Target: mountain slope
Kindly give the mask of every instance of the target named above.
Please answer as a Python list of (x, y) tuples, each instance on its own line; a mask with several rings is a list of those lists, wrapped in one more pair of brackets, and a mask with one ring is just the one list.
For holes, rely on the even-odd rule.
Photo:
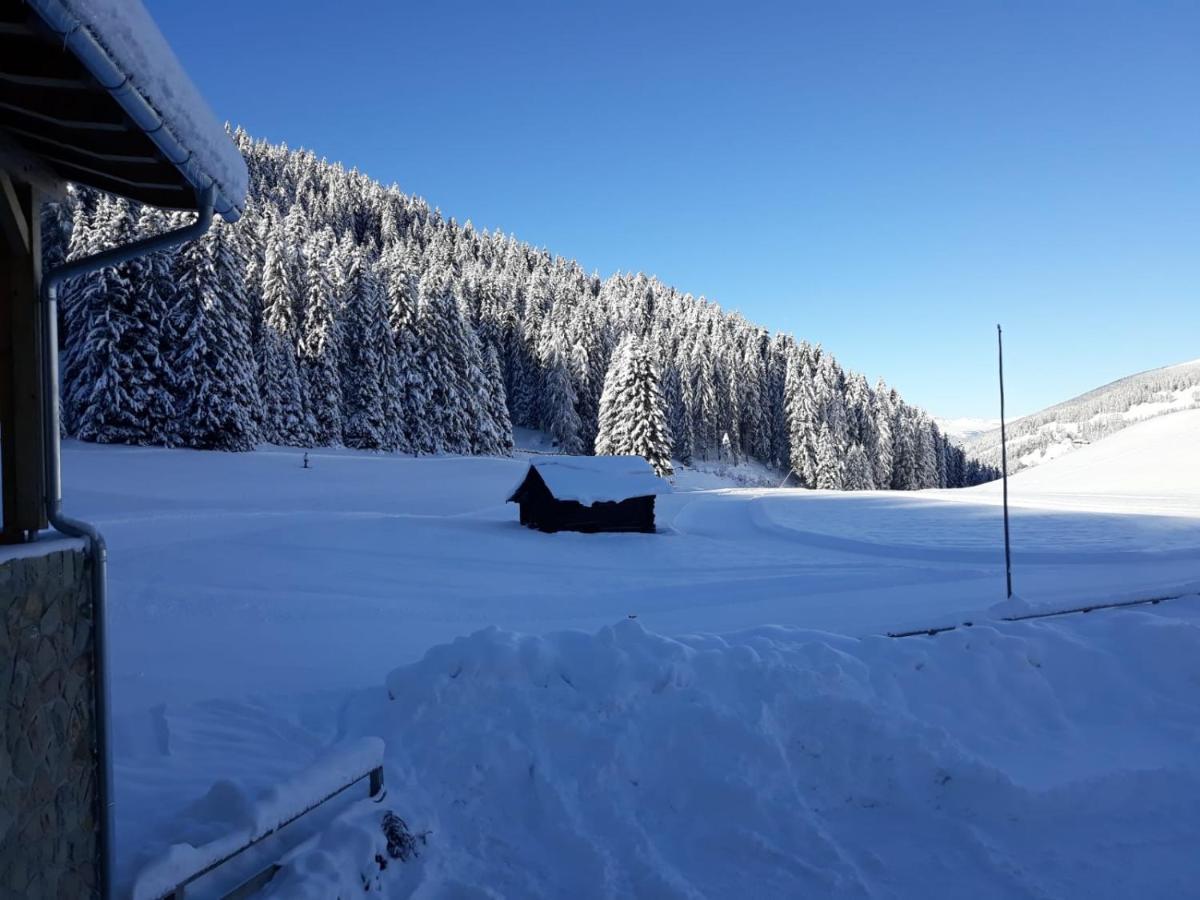
[[(1200, 445), (1200, 407), (1146, 419), (1061, 457), (1027, 469), (1009, 479), (1010, 500), (1016, 505), (1067, 508), (1083, 511), (1125, 512), (1146, 515), (1200, 515), (1200, 465), (1196, 464)], [(999, 502), (1001, 487), (997, 481), (965, 493), (970, 498), (988, 497)]]
[[(831, 489), (914, 489), (972, 485), (996, 476), (949, 443), (926, 412), (906, 403), (894, 389), (843, 369), (827, 350), (766, 329), (643, 274), (618, 273), (602, 280), (572, 260), (444, 217), (421, 200), (307, 153), (253, 140), (240, 130), (234, 136), (252, 175), (246, 213), (236, 225), (215, 224), (210, 233), (180, 250), (109, 268), (63, 290), (63, 421), (67, 433), (88, 441), (246, 451), (262, 443), (289, 446), (337, 446), (428, 455), (508, 455), (514, 426), (547, 431), (561, 453), (638, 452), (659, 459), (760, 463), (797, 474), (803, 485)], [(174, 218), (78, 189), (46, 212), (47, 265), (165, 229)]]
[[(1009, 472), (1013, 473), (1039, 465), (1102, 439), (1140, 421), (1200, 407), (1200, 359), (1139, 373), (1116, 381), (1008, 424), (1007, 428)], [(998, 428), (964, 441), (964, 448), (983, 463), (1000, 466), (1000, 432)]]

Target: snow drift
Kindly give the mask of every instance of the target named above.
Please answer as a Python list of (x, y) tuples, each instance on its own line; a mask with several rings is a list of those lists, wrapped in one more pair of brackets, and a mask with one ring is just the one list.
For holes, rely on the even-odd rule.
[[(535, 638), (491, 628), (433, 649), (419, 662), (391, 672), (386, 691), (361, 694), (344, 711), (348, 730), (387, 734), (389, 782), (406, 818), (432, 833), (426, 855), (383, 874), (382, 888), (393, 896), (730, 896), (753, 887), (755, 896), (1181, 896), (1193, 890), (1200, 860), (1191, 850), (1200, 834), (1200, 770), (1193, 750), (1200, 737), (1200, 627), (1158, 615), (1126, 612), (1086, 618), (966, 629), (934, 638), (862, 640), (771, 626), (726, 636), (661, 637), (628, 620), (595, 633), (563, 632)], [(283, 886), (310, 862), (302, 852), (285, 868)], [(342, 863), (375, 878), (368, 861), (348, 858)]]

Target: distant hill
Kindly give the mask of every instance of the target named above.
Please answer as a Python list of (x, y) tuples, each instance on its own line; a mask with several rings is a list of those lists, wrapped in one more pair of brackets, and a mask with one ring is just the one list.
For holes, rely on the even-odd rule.
[[(1200, 359), (1144, 372), (1121, 379), (1029, 416), (1010, 422), (1007, 428), (1009, 471), (1015, 472), (1041, 464), (1098, 441), (1141, 421), (1200, 407)], [(1000, 465), (1000, 433), (998, 427), (964, 441), (964, 449), (985, 464)]]
[(944, 418), (936, 417), (934, 421), (945, 436), (960, 444), (966, 443), (991, 430), (999, 427), (999, 419), (993, 419), (974, 417)]

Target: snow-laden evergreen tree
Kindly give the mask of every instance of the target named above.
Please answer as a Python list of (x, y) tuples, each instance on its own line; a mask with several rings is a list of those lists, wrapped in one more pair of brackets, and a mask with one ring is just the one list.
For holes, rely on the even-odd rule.
[(459, 371), (459, 388), (465, 398), (467, 422), (465, 426), (470, 454), (501, 455), (507, 436), (500, 421), (496, 420), (490, 413), (493, 391), (487, 372), (483, 347), (468, 322), (460, 320), (460, 345), (463, 350)]
[(597, 375), (595, 359), (596, 349), (584, 334), (575, 340), (571, 347), (569, 359), (569, 370), (576, 397), (575, 406), (580, 423), (581, 452), (590, 453), (594, 446), (598, 419), (599, 393), (602, 388), (602, 375)]
[(817, 457), (815, 487), (824, 490), (843, 490), (845, 478), (844, 463), (839, 444), (828, 422), (822, 422), (818, 436), (816, 453)]
[(205, 449), (250, 450), (259, 439), (255, 427), (257, 397), (243, 286), (232, 227), (217, 218), (205, 236), (184, 246), (176, 258), (177, 307), (185, 324), (172, 364), (180, 391), (176, 401), (181, 414), (180, 433), (184, 445)]
[[(176, 342), (171, 313), (175, 305), (175, 289), (171, 268), (173, 257), (164, 251), (131, 260), (131, 279), (135, 289), (136, 305), (135, 317), (141, 321), (140, 349), (146, 370), (144, 403), (147, 443), (172, 446), (178, 442), (175, 401), (177, 390), (175, 373), (171, 370), (168, 362), (170, 349)], [(166, 214), (157, 208), (147, 206), (142, 208), (136, 228), (139, 239), (169, 231), (172, 226)]]
[(789, 450), (789, 465), (806, 487), (816, 487), (818, 481), (819, 421), (818, 405), (813, 382), (807, 369), (804, 350), (797, 350), (788, 358), (786, 383)]
[(683, 387), (677, 365), (668, 365), (663, 380), (663, 394), (666, 407), (668, 424), (672, 437), (672, 457), (689, 466), (692, 461), (691, 427), (685, 402)]
[(880, 489), (890, 489), (893, 485), (894, 449), (894, 439), (893, 428), (894, 414), (890, 404), (890, 392), (881, 378), (872, 394), (870, 414), (875, 438), (872, 459), (875, 485)]
[(366, 252), (357, 248), (353, 253), (346, 275), (346, 298), (342, 309), (340, 334), (344, 337), (341, 360), (344, 412), (342, 442), (348, 447), (363, 449), (386, 449), (393, 446), (394, 433), (389, 420), (388, 394), (395, 389), (395, 350), (389, 325), (385, 295)]
[(575, 408), (576, 396), (567, 363), (558, 349), (551, 351), (550, 359), (547, 360), (540, 403), (543, 429), (551, 435), (559, 452), (572, 455), (581, 453), (583, 449), (580, 419)]
[(847, 490), (871, 490), (875, 488), (873, 469), (865, 449), (862, 444), (855, 442), (851, 446), (845, 457), (843, 488)]
[[(146, 408), (147, 382), (152, 379), (150, 363), (157, 356), (158, 346), (148, 346), (152, 338), (137, 313), (137, 293), (133, 284), (134, 267), (128, 263), (103, 269), (85, 280), (76, 298), (79, 343), (69, 349), (69, 391), (65, 405), (73, 411), (72, 422), (74, 431), (81, 439), (110, 443), (147, 443), (153, 430)], [(134, 218), (128, 200), (106, 196), (99, 202), (90, 237), (94, 248), (107, 248), (130, 243), (134, 234)]]
[(671, 442), (658, 371), (646, 344), (637, 335), (628, 335), (618, 349), (606, 377), (601, 400), (600, 428), (596, 443), (597, 455), (637, 455), (647, 459), (657, 474), (664, 477), (673, 474), (670, 454)]
[(741, 436), (740, 444), (745, 454), (761, 460), (770, 460), (771, 442), (767, 404), (769, 391), (764, 352), (765, 334), (756, 336), (747, 343), (742, 355), (740, 384)]
[(720, 415), (711, 359), (701, 344), (696, 344), (689, 358), (689, 374), (688, 379), (691, 421), (691, 438), (693, 454), (701, 459), (710, 459), (717, 451)]
[(290, 257), (284, 246), (282, 229), (270, 228), (266, 234), (262, 283), (263, 318), (256, 355), (258, 363), (258, 386), (261, 403), (262, 438), (268, 442), (282, 445), (309, 446), (311, 435), (306, 423), (296, 347), (299, 329), (295, 317), (294, 295), (297, 287), (291, 277)]
[(343, 274), (333, 278), (330, 272), (334, 242), (332, 233), (326, 230), (318, 233), (308, 243), (304, 254), (306, 295), (300, 341), (298, 346), (309, 427), (314, 443), (321, 446), (336, 446), (341, 443), (343, 431), (342, 410), (343, 397), (339, 371), (340, 341), (336, 313), (342, 299), (334, 295), (334, 285), (345, 281)]
[(378, 263), (379, 272), (386, 295), (388, 320), (393, 344), (394, 370), (389, 380), (392, 385), (387, 396), (388, 415), (391, 425), (390, 444), (405, 452), (418, 452), (417, 434), (424, 428), (418, 421), (428, 403), (426, 376), (418, 355), (417, 318), (417, 279), (415, 274), (414, 249), (394, 244), (385, 248)]
[(428, 389), (425, 393), (423, 408), (417, 411), (415, 448), (418, 452), (435, 453), (468, 453), (467, 416), (455, 364), (460, 352), (454, 345), (461, 333), (458, 323), (458, 308), (449, 287), (449, 273), (443, 269), (431, 269), (422, 276), (418, 288), (418, 357)]
[(504, 382), (498, 354), (494, 346), (488, 346), (485, 351), (485, 367), (489, 390), (487, 415), (491, 418), (495, 431), (500, 436), (493, 453), (505, 456), (511, 455), (513, 448), (512, 426), (509, 417), (506, 397), (504, 391)]

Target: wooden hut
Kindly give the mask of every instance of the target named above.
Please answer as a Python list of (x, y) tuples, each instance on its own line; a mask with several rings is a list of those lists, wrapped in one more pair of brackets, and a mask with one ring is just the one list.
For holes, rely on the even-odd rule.
[(605, 532), (636, 532), (653, 533), (655, 529), (655, 496), (671, 492), (670, 484), (656, 475), (647, 460), (636, 456), (545, 456), (532, 460), (527, 471), (507, 501), (519, 504), (521, 524), (546, 532), (575, 531), (588, 533)]

